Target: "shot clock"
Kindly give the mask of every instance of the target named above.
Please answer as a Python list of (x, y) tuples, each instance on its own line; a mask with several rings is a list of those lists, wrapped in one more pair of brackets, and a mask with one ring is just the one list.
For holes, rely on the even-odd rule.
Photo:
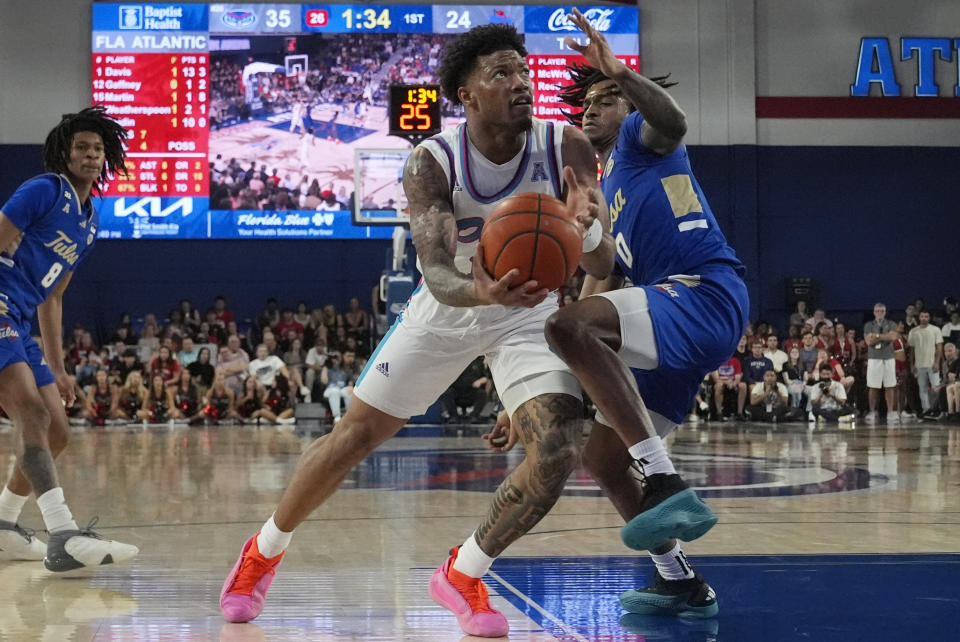
[(416, 85), (398, 84), (390, 86), (388, 117), (390, 135), (405, 138), (412, 143), (441, 132), (440, 85)]

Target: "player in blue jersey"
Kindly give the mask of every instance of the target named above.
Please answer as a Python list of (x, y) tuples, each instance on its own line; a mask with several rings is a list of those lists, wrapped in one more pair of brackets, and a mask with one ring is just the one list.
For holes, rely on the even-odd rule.
[[(18, 449), (16, 467), (0, 495), (0, 558), (43, 560), (47, 570), (62, 572), (128, 560), (139, 552), (135, 546), (104, 539), (88, 528), (79, 528), (65, 502), (53, 460), (66, 446), (70, 432), (63, 404), (72, 405), (75, 394), (74, 383), (65, 371), (62, 344), (62, 298), (75, 270), (87, 256), (96, 238), (98, 218), (91, 201), (91, 190), (98, 189), (110, 174), (124, 171), (126, 130), (98, 106), (65, 116), (46, 138), (43, 153), (46, 173), (23, 183), (0, 210), (0, 404), (13, 422)], [(16, 523), (31, 490), (36, 496), (49, 537), (46, 545)], [(29, 333), (35, 314), (41, 331), (42, 349)]]
[[(707, 617), (718, 612), (714, 592), (690, 567), (676, 540), (690, 541), (705, 534), (717, 518), (677, 474), (661, 440), (683, 420), (705, 375), (726, 360), (734, 351), (744, 329), (749, 306), (742, 265), (721, 232), (691, 168), (682, 139), (686, 131), (685, 115), (659, 83), (641, 76), (616, 59), (604, 38), (575, 9), (571, 19), (590, 39), (585, 46), (567, 37), (567, 45), (584, 55), (589, 65), (572, 68), (575, 83), (562, 93), (565, 102), (584, 111), (570, 115), (592, 142), (602, 164), (602, 190), (609, 207), (620, 278), (601, 287), (589, 278), (584, 294), (596, 293), (558, 311), (547, 321), (546, 336), (552, 348), (572, 369), (599, 411), (585, 451), (587, 464), (627, 522), (620, 535), (630, 548), (650, 551), (658, 569), (653, 586), (622, 595), (623, 607), (635, 612)], [(641, 489), (628, 478), (632, 466), (642, 477)], [(626, 276), (634, 287), (618, 289)]]

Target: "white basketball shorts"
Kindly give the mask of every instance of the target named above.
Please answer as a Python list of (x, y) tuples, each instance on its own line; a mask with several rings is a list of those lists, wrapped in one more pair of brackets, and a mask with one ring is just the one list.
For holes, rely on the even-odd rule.
[(541, 394), (562, 393), (581, 399), (581, 387), (567, 366), (549, 349), (544, 336), (545, 321), (555, 308), (550, 305), (531, 309), (521, 309), (489, 327), (473, 327), (456, 330), (427, 328), (401, 317), (383, 338), (358, 379), (353, 395), (366, 403), (394, 417), (403, 418), (423, 414), (476, 357), (482, 355), (487, 358), (495, 385), (506, 410), (512, 415), (521, 404)]

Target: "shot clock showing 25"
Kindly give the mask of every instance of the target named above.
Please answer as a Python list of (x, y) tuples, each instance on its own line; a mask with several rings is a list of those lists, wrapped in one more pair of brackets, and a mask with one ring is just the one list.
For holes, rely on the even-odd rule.
[[(412, 4), (130, 3), (94, 2), (93, 11), (91, 96), (128, 129), (128, 177), (119, 176), (108, 185), (99, 208), (101, 238), (304, 238), (389, 238), (392, 230), (384, 228), (403, 216), (405, 201), (399, 177), (411, 145), (463, 120), (462, 109), (442, 98), (436, 74), (446, 43), (473, 27), (490, 23), (512, 23), (524, 39), (534, 90), (534, 116), (563, 121), (558, 93), (567, 78), (566, 65), (581, 57), (565, 46), (563, 38), (580, 34), (567, 17), (573, 5)], [(577, 6), (628, 66), (639, 68), (639, 17), (636, 5)]]

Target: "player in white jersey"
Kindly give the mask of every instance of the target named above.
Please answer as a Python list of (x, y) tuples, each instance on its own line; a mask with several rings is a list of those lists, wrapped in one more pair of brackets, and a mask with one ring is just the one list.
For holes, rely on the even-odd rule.
[(305, 173), (311, 166), (311, 152), (314, 142), (313, 128), (307, 127), (301, 135), (298, 148), (299, 162), (299, 168), (301, 173)]
[(304, 123), (304, 115), (306, 108), (305, 104), (302, 100), (297, 99), (292, 106), (291, 111), (291, 119), (289, 129), (289, 133), (294, 133), (299, 128), (305, 130)]
[[(532, 281), (515, 285), (516, 269), (495, 282), (484, 270), (478, 244), (483, 221), (498, 201), (509, 194), (533, 191), (565, 197), (568, 207), (588, 230), (608, 227), (608, 214), (598, 191), (595, 155), (587, 137), (574, 128), (558, 127), (532, 118), (532, 87), (521, 37), (510, 25), (483, 25), (464, 34), (449, 45), (439, 72), (446, 97), (464, 106), (467, 122), (419, 145), (408, 158), (403, 181), (411, 212), (411, 229), (424, 279), (406, 310), (378, 347), (359, 379), (349, 411), (328, 436), (314, 443), (301, 459), (276, 512), (246, 544), (221, 593), (221, 610), (230, 621), (249, 621), (261, 612), (267, 589), (295, 528), (337, 488), (349, 471), (382, 442), (396, 434), (410, 416), (422, 413), (478, 355), (486, 356), (505, 407), (514, 418), (527, 457), (500, 486), (484, 521), (431, 577), (430, 596), (455, 613), (468, 634), (495, 637), (508, 633), (506, 618), (491, 607), (481, 578), (506, 547), (536, 524), (555, 503), (579, 459), (583, 423), (579, 384), (564, 364), (548, 350), (543, 334), (545, 320), (557, 307), (557, 297)], [(604, 233), (586, 238), (581, 266), (600, 279), (613, 268), (613, 238)]]

